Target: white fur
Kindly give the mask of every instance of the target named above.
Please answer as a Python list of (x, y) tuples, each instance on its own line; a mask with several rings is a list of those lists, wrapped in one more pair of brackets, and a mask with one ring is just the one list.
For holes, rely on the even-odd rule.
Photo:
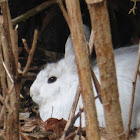
[[(45, 121), (49, 118), (52, 117), (60, 119), (63, 118), (67, 120), (68, 120), (69, 113), (74, 99), (78, 83), (78, 76), (76, 67), (75, 63), (75, 59), (73, 51), (72, 40), (71, 42), (71, 37), (69, 37), (66, 43), (66, 48), (65, 57), (56, 63), (51, 63), (47, 65), (46, 66), (43, 70), (41, 70), (36, 79), (32, 85), (30, 89), (30, 94), (34, 102), (35, 102), (39, 105), (39, 109), (40, 115), (43, 121)], [(120, 101), (122, 112), (122, 116), (125, 129), (126, 127), (128, 117), (130, 101), (131, 97), (132, 83), (134, 75), (134, 71), (136, 63), (137, 54), (138, 46), (134, 45), (135, 46), (121, 48), (117, 49), (114, 51), (115, 57), (116, 68), (118, 83), (120, 99)], [(137, 80), (137, 84), (135, 100), (134, 107), (132, 123), (131, 128), (136, 128), (140, 127), (140, 97), (139, 93), (140, 91), (139, 80)], [(98, 119), (100, 126), (105, 126), (104, 116), (102, 104), (100, 102), (97, 98), (96, 103)], [(53, 83), (48, 83), (48, 78), (52, 76), (56, 76), (57, 80)], [(99, 80), (99, 74), (97, 65), (94, 65), (93, 68), (96, 75)], [(76, 112), (78, 112), (79, 106), (80, 104), (82, 107), (82, 101), (81, 96), (79, 102)], [(96, 97), (96, 92), (94, 87), (94, 92)], [(80, 124), (76, 121), (76, 125)], [(84, 123), (84, 117), (83, 119), (83, 125)], [(89, 32), (86, 33), (89, 34)]]

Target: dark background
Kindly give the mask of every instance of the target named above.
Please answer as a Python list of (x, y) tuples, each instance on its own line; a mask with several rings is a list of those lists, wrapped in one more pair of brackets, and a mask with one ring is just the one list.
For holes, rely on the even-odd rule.
[[(66, 40), (69, 34), (69, 29), (61, 12), (57, 4), (52, 5), (41, 12), (30, 18), (17, 24), (20, 25), (18, 29), (19, 39), (19, 60), (23, 69), (27, 61), (28, 54), (25, 50), (22, 43), (21, 39), (24, 38), (27, 42), (30, 49), (33, 37), (34, 29), (38, 28), (39, 32), (38, 41), (37, 46), (31, 66), (29, 72), (33, 73), (36, 75), (44, 64), (51, 61), (55, 61), (63, 56), (65, 45)], [(136, 8), (136, 14), (128, 14), (134, 3), (129, 0), (108, 0), (108, 8), (110, 19), (112, 38), (113, 46), (114, 48), (119, 47), (127, 46), (138, 43), (140, 32), (140, 2), (137, 2)], [(21, 15), (46, 1), (44, 0), (9, 0), (10, 11), (12, 19)], [(24, 98), (20, 100), (24, 100), (26, 103), (21, 105), (25, 106), (30, 106), (31, 102), (26, 98), (29, 98), (29, 89), (31, 84), (34, 80), (35, 76), (25, 80), (22, 88), (21, 93), (24, 97)], [(81, 0), (81, 8), (83, 20), (84, 24), (87, 24), (90, 28), (90, 20), (88, 11), (85, 1)], [(60, 53), (60, 56), (55, 59), (51, 55), (49, 56), (45, 54), (46, 49), (48, 51)]]

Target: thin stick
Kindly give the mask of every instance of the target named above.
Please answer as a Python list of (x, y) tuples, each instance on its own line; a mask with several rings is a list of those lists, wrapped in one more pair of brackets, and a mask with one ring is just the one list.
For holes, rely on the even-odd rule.
[(88, 43), (89, 47), (90, 55), (92, 54), (94, 46), (94, 35), (93, 30), (92, 28), (91, 33), (89, 41), (89, 45)]
[(15, 44), (13, 48), (13, 52), (15, 59), (16, 67), (18, 70), (18, 64), (19, 60), (18, 55), (18, 32), (17, 28), (18, 30), (18, 26), (17, 24), (14, 30), (14, 41), (15, 39), (14, 44)]
[[(92, 77), (95, 87), (97, 93), (100, 101), (102, 104), (101, 95), (100, 97), (101, 93), (100, 84), (92, 68), (92, 65), (91, 67), (91, 71)], [(92, 28), (89, 41), (88, 45), (89, 49), (90, 56), (93, 52), (94, 44), (94, 33)]]
[(94, 97), (96, 98), (94, 99), (99, 98), (100, 102), (102, 103), (101, 95), (101, 91), (100, 84), (91, 66), (91, 71), (92, 77), (95, 87), (96, 91), (98, 95), (99, 96)]
[(136, 67), (134, 75), (134, 78), (132, 84), (132, 92), (131, 99), (130, 108), (128, 121), (126, 134), (126, 138), (124, 139), (129, 140), (129, 134), (131, 122), (132, 115), (133, 109), (134, 100), (135, 94), (135, 90), (136, 86), (137, 76), (139, 72), (140, 58), (140, 41), (139, 43), (139, 47), (137, 61)]
[(61, 10), (66, 21), (69, 27), (69, 29), (71, 25), (70, 20), (65, 8), (64, 9), (63, 1), (61, 0), (57, 0), (57, 2)]
[(80, 106), (79, 110), (80, 120), (79, 133), (79, 140), (81, 140), (81, 135), (82, 137), (81, 133), (82, 123), (82, 108)]
[[(65, 127), (64, 133), (65, 131), (64, 135), (65, 134), (63, 137), (64, 139), (64, 136), (68, 136), (69, 133), (72, 127), (77, 119), (77, 118), (81, 115), (79, 114), (84, 112), (84, 108), (81, 108), (80, 111), (81, 112), (79, 112), (75, 115), (74, 116), (75, 112), (72, 113), (71, 111), (72, 114), (70, 115), (73, 115), (71, 119), (69, 119)], [(80, 92), (77, 92), (76, 95), (77, 95), (73, 103), (75, 103), (79, 100), (77, 96), (80, 96)], [(98, 95), (97, 97), (96, 95), (95, 100), (100, 97)], [(72, 107), (72, 111), (74, 108), (75, 107)], [(77, 106), (78, 105), (74, 106), (77, 107)], [(82, 120), (82, 119), (81, 118), (81, 120)]]
[(64, 140), (68, 140), (73, 137), (76, 136), (76, 135), (78, 131), (77, 131), (75, 132), (74, 132), (65, 138)]
[(120, 137), (124, 135), (125, 133), (124, 132), (119, 134), (118, 135), (108, 139), (109, 140), (113, 140)]
[(25, 75), (27, 72), (31, 63), (34, 53), (36, 46), (38, 34), (38, 30), (36, 29), (34, 33), (34, 37), (31, 50), (30, 51), (27, 62), (22, 74)]
[(3, 105), (7, 108), (8, 112), (11, 112), (12, 108), (7, 104), (6, 100), (4, 100), (4, 99), (0, 94), (0, 100)]
[(23, 134), (25, 133), (21, 133), (21, 137), (25, 140), (31, 140), (25, 135)]
[(6, 72), (12, 83), (13, 85), (14, 83), (14, 82), (6, 66), (3, 60), (1, 60), (4, 68)]
[(137, 4), (137, 0), (130, 0), (134, 2), (134, 4), (132, 8), (133, 9), (129, 9), (131, 10), (127, 13), (130, 14), (132, 11), (134, 15), (136, 14), (135, 11), (137, 9), (136, 4)]
[(80, 87), (78, 84), (78, 86), (75, 97), (73, 103), (70, 113), (69, 118), (69, 120), (68, 120), (62, 135), (60, 140), (63, 140), (64, 139), (68, 129), (69, 129), (70, 126), (74, 116), (77, 105), (79, 100), (80, 94)]
[(23, 21), (29, 18), (42, 11), (46, 8), (52, 5), (57, 3), (57, 0), (50, 0), (48, 1), (47, 1), (42, 4), (38, 6), (23, 14), (13, 19), (12, 20), (13, 25), (15, 25), (22, 21)]
[[(5, 110), (5, 106), (3, 104), (0, 114), (0, 122), (2, 118), (2, 117), (4, 114)], [(5, 100), (4, 100), (6, 103), (6, 105), (9, 100), (9, 96), (6, 96)]]
[(22, 40), (24, 47), (28, 54), (30, 53), (30, 50), (27, 43), (25, 39), (22, 39)]

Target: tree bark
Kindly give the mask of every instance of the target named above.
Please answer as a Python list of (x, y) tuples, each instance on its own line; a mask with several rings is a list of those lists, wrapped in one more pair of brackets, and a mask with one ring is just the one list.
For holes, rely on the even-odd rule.
[(95, 104), (94, 95), (92, 86), (91, 75), (90, 64), (88, 56), (88, 49), (85, 38), (84, 34), (83, 27), (82, 19), (80, 9), (80, 5), (78, 0), (66, 0), (66, 4), (68, 15), (70, 19), (70, 29), (72, 38), (73, 46), (74, 44), (74, 49), (76, 60), (77, 67), (79, 76), (80, 88), (81, 90), (84, 107), (86, 122), (86, 133), (88, 140), (99, 140), (100, 138), (99, 133), (99, 129), (98, 124), (96, 111)]
[[(3, 63), (3, 67), (5, 64), (5, 69), (7, 76), (7, 80), (8, 78), (7, 82), (6, 79), (3, 81), (2, 82), (7, 84), (6, 95), (4, 96), (9, 96), (9, 104), (6, 103), (6, 98), (3, 105), (5, 106), (9, 106), (10, 109), (7, 108), (8, 113), (7, 114), (5, 122), (6, 126), (6, 139), (9, 140), (18, 140), (19, 138), (19, 99), (20, 81), (17, 77), (18, 73), (17, 72), (17, 67), (14, 54), (15, 41), (14, 34), (13, 26), (12, 25), (10, 13), (7, 0), (4, 1), (1, 1), (1, 7), (3, 18), (3, 27), (1, 28), (2, 34), (2, 36), (5, 40), (7, 47), (6, 51), (4, 52), (5, 47), (6, 47), (4, 43), (2, 43), (3, 53), (4, 57), (4, 61), (2, 58), (0, 61), (4, 62)], [(7, 83), (8, 80), (8, 85)], [(10, 75), (10, 79), (9, 77)]]
[(90, 14), (91, 20), (92, 29), (94, 34), (94, 44), (97, 57), (101, 82), (101, 94), (104, 110), (106, 126), (106, 128), (108, 135), (108, 139), (116, 137), (115, 138), (115, 140), (124, 140), (124, 132), (122, 119), (121, 114), (121, 110), (119, 101), (119, 97), (117, 85), (116, 73), (115, 66), (113, 49), (111, 39), (110, 25), (108, 13), (107, 9), (106, 0), (100, 1), (98, 2), (87, 0), (87, 2)]

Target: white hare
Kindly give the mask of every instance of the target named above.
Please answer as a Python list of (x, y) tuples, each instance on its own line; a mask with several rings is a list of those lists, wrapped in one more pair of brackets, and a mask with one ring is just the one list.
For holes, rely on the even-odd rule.
[[(40, 115), (43, 121), (45, 121), (49, 118), (51, 118), (51, 117), (60, 119), (63, 118), (67, 120), (68, 120), (69, 113), (74, 99), (78, 83), (78, 77), (73, 50), (72, 40), (70, 35), (66, 42), (65, 49), (65, 57), (56, 63), (51, 63), (47, 64), (43, 70), (41, 70), (36, 79), (32, 85), (30, 89), (30, 96), (32, 97), (33, 101), (39, 105), (39, 109)], [(132, 84), (137, 55), (138, 47), (139, 46), (135, 45), (130, 47), (125, 47), (114, 50), (117, 76), (119, 92), (120, 101), (122, 112), (122, 116), (125, 129), (126, 129), (127, 119), (128, 121), (129, 108), (131, 96)], [(136, 128), (140, 127), (140, 91), (139, 80), (138, 78), (137, 83), (136, 94), (135, 99), (133, 115), (131, 128)], [(99, 100), (100, 99), (96, 99), (96, 104), (98, 119), (100, 126), (105, 126), (103, 107)], [(94, 61), (93, 64), (93, 69), (98, 79), (99, 79), (99, 77), (98, 66), (94, 63), (97, 61)], [(82, 99), (80, 96), (80, 98), (76, 112), (78, 112), (80, 104), (82, 107)], [(85, 30), (87, 38), (89, 38), (89, 32), (87, 28), (85, 28)], [(96, 97), (97, 94), (94, 87), (94, 92)], [(78, 123), (80, 122), (76, 121), (76, 125), (80, 124)], [(84, 117), (83, 119), (83, 125), (84, 123)]]

